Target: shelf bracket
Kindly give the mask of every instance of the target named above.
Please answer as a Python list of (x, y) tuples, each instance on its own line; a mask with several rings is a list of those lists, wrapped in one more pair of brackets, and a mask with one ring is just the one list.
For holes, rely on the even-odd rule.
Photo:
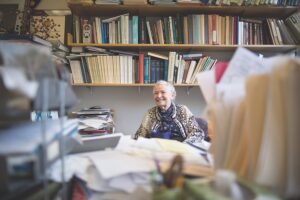
[(139, 95), (141, 91), (141, 87), (139, 86), (138, 86), (138, 93)]
[(93, 95), (93, 91), (92, 87), (88, 86), (86, 88), (90, 91), (90, 95)]
[(188, 86), (187, 88), (186, 86), (186, 94), (189, 96), (191, 88), (192, 88), (192, 86)]

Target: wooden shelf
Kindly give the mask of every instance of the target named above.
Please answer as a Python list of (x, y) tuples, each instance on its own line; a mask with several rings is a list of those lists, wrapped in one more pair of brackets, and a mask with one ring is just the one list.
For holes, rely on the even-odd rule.
[(89, 4), (69, 3), (69, 6), (73, 13), (82, 16), (113, 16), (126, 13), (129, 13), (133, 15), (146, 16), (164, 16), (175, 15), (179, 13), (185, 15), (192, 14), (209, 14), (232, 15), (236, 15), (244, 17), (261, 17), (259, 16), (268, 17), (285, 18), (297, 11), (300, 7), (286, 6), (272, 6), (268, 5), (258, 6), (213, 6), (197, 4), (185, 4), (163, 5), (103, 5)]
[[(79, 87), (152, 87), (156, 84), (127, 84), (105, 83), (84, 83), (80, 84), (72, 84), (72, 86)], [(198, 86), (198, 84), (174, 84), (175, 87), (193, 87)]]
[(138, 51), (175, 51), (179, 52), (200, 51), (211, 52), (218, 51), (227, 52), (231, 52), (235, 51), (239, 47), (244, 47), (248, 49), (253, 51), (266, 52), (285, 52), (293, 50), (300, 47), (300, 45), (206, 45), (184, 44), (106, 44), (84, 43), (73, 43), (72, 35), (68, 33), (68, 46), (73, 47), (84, 47), (91, 46), (98, 47), (106, 49), (115, 49), (119, 50)]

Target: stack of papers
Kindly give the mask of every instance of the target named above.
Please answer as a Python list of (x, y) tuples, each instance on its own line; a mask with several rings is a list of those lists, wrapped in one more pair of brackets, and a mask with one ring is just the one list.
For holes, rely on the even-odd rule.
[[(184, 157), (184, 172), (188, 174), (206, 176), (212, 175), (212, 171), (211, 164), (201, 156), (198, 150), (186, 144), (173, 140), (139, 138), (138, 140), (132, 140), (129, 135), (121, 137), (118, 145), (114, 150), (98, 151), (80, 154), (70, 155), (65, 159), (66, 173), (66, 180), (70, 180), (73, 175), (75, 175), (83, 180), (87, 183), (87, 187), (94, 192), (94, 198), (98, 197), (102, 195), (125, 195), (123, 194), (132, 195), (138, 191), (146, 195), (150, 196), (151, 180), (151, 172), (156, 171), (157, 167), (154, 160), (159, 160), (159, 162), (163, 171), (167, 169), (175, 155), (180, 154)], [(59, 161), (52, 166), (49, 174), (51, 179), (57, 181), (61, 181), (60, 163)]]
[(114, 132), (114, 124), (112, 114), (113, 116), (113, 112), (111, 109), (95, 107), (91, 107), (93, 108), (83, 109), (77, 112), (73, 112), (73, 114), (76, 114), (80, 122), (79, 131), (82, 136), (94, 136), (98, 135), (109, 134)]
[[(239, 48), (234, 55), (222, 77), (219, 84), (213, 84), (214, 86), (202, 91), (209, 94), (205, 94), (207, 101), (207, 116), (214, 126), (217, 138), (213, 141), (215, 164), (216, 169), (229, 169), (234, 171), (240, 176), (244, 177), (263, 185), (274, 189), (279, 194), (286, 197), (300, 197), (300, 192), (295, 188), (300, 188), (300, 175), (299, 171), (300, 161), (299, 156), (300, 150), (299, 145), (300, 137), (299, 133), (300, 127), (300, 108), (299, 104), (300, 100), (299, 90), (300, 82), (300, 60), (298, 59), (286, 56), (278, 56), (266, 59), (262, 59), (253, 53), (245, 49)], [(200, 81), (206, 78), (212, 83), (214, 80), (209, 79), (210, 76), (199, 75)], [(200, 88), (203, 88), (204, 83), (200, 82)]]

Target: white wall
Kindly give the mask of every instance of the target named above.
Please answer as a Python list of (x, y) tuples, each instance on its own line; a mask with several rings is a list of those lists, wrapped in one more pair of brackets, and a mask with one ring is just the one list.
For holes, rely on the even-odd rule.
[[(84, 107), (95, 106), (95, 105), (114, 109), (115, 113), (116, 132), (122, 132), (125, 134), (134, 134), (140, 124), (144, 114), (150, 108), (155, 105), (152, 96), (152, 87), (140, 87), (140, 93), (138, 87), (94, 87), (90, 88), (82, 87), (74, 87), (74, 90), (76, 93), (80, 102), (79, 104), (72, 108), (72, 110), (78, 110)], [(204, 100), (200, 91), (199, 87), (191, 87), (188, 93), (187, 90), (189, 88), (184, 87), (176, 87), (177, 94), (176, 103), (187, 105), (192, 112), (196, 116), (200, 116), (205, 106)]]

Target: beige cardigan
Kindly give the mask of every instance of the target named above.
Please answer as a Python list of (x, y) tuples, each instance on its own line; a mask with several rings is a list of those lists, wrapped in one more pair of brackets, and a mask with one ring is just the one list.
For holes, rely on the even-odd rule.
[[(189, 143), (199, 142), (204, 139), (204, 132), (199, 126), (190, 110), (185, 105), (181, 105), (175, 104), (175, 109), (173, 110), (172, 117), (176, 125), (179, 127), (181, 134), (185, 140), (183, 141), (186, 142), (191, 142)], [(156, 106), (152, 108), (148, 110), (148, 111), (145, 115), (141, 124), (135, 135), (136, 140), (140, 136), (149, 138), (152, 131), (156, 130), (160, 125), (161, 121), (161, 116), (160, 118), (159, 110), (157, 106)]]

